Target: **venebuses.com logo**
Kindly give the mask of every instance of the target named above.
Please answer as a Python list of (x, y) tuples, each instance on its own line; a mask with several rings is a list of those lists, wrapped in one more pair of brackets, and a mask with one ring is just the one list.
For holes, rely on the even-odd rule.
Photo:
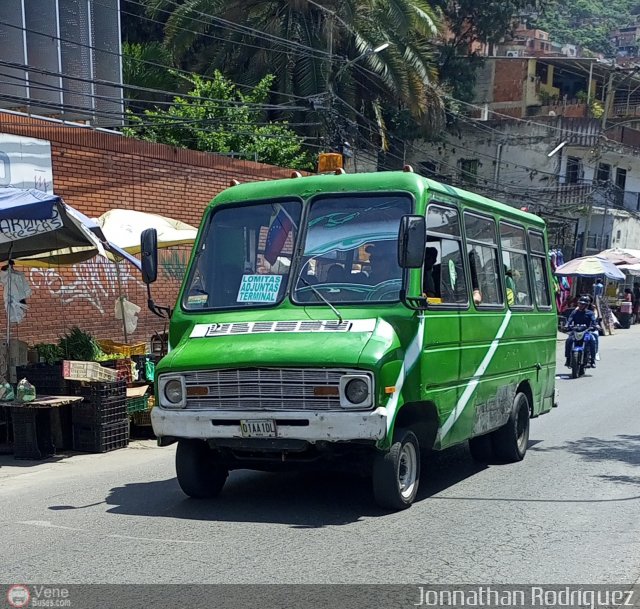
[(31, 598), (30, 592), (28, 586), (17, 584), (19, 585), (12, 585), (7, 591), (6, 598), (10, 607), (17, 609), (21, 609), (28, 606)]
[(65, 587), (54, 586), (14, 584), (9, 587), (6, 593), (6, 598), (9, 608), (16, 609), (55, 608), (67, 608), (72, 606), (69, 589)]

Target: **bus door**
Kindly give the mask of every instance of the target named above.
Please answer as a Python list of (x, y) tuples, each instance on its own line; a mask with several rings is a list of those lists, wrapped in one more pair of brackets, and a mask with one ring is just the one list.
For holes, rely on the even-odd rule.
[(472, 301), (469, 312), (462, 319), (461, 381), (466, 384), (473, 383), (474, 390), (463, 406), (464, 412), (460, 417), (456, 431), (458, 435), (477, 436), (492, 430), (504, 424), (505, 408), (510, 409), (513, 400), (515, 388), (506, 377), (512, 364), (502, 337), (508, 329), (509, 315), (501, 271), (502, 263), (499, 252), (496, 218), (467, 208), (463, 214), (463, 224), (465, 236), (467, 260), (472, 294)]
[(422, 380), (427, 399), (434, 402), (439, 409), (441, 422), (445, 420), (455, 407), (460, 393), (461, 351), (461, 316), (469, 307), (469, 294), (465, 266), (460, 212), (456, 204), (434, 201), (427, 206), (427, 239), (422, 277), (423, 281), (423, 292), (427, 299), (428, 305), (425, 313), (423, 355), (421, 366)]

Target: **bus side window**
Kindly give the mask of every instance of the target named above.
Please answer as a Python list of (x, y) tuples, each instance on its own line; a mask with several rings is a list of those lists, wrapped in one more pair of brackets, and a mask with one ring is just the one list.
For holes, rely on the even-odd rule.
[(465, 232), (467, 239), (468, 254), (474, 303), (477, 305), (502, 306), (504, 302), (502, 292), (498, 262), (498, 248), (495, 221), (491, 218), (466, 212), (464, 216)]
[(426, 255), (432, 255), (428, 248), (433, 248), (437, 250), (438, 256), (431, 269), (425, 268), (423, 276), (423, 285), (425, 289), (430, 281), (428, 273), (430, 272), (436, 295), (430, 303), (434, 305), (445, 304), (466, 305), (468, 301), (468, 296), (463, 255), (461, 230), (458, 212), (455, 208), (442, 205), (430, 204), (427, 213), (427, 244)]
[(531, 254), (532, 275), (534, 286), (534, 292), (537, 306), (541, 308), (551, 308), (551, 299), (547, 274), (547, 265), (545, 252), (543, 234), (536, 231), (529, 231), (529, 242)]
[(510, 307), (519, 306), (531, 307), (532, 303), (529, 276), (528, 256), (524, 228), (503, 222), (500, 222), (500, 230), (507, 301)]

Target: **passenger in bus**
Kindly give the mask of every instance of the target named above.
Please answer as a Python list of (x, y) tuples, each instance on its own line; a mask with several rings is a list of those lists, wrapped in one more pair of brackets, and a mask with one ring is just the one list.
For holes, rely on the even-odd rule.
[(217, 306), (231, 306), (237, 303), (238, 294), (242, 279), (243, 273), (241, 267), (228, 263), (221, 266), (218, 284), (219, 288), (216, 295)]
[(371, 266), (368, 283), (374, 285), (387, 281), (401, 278), (401, 270), (397, 261), (397, 255), (396, 242), (387, 241), (383, 241), (373, 245), (368, 246), (367, 251), (369, 254), (369, 261)]
[(437, 283), (435, 278), (436, 270), (434, 267), (438, 256), (438, 251), (436, 248), (427, 246), (425, 249), (424, 262), (423, 291), (427, 298), (439, 298), (440, 293), (439, 286), (439, 276)]
[(476, 306), (482, 303), (482, 294), (480, 289), (480, 285), (478, 275), (477, 254), (472, 250), (469, 254), (469, 262), (471, 278), (472, 288), (472, 295), (474, 303)]
[(345, 272), (343, 266), (339, 264), (333, 264), (328, 268), (326, 276), (326, 283), (344, 283), (346, 280)]
[(507, 303), (511, 306), (516, 304), (516, 285), (515, 281), (513, 277), (513, 272), (504, 264), (505, 279), (506, 289)]

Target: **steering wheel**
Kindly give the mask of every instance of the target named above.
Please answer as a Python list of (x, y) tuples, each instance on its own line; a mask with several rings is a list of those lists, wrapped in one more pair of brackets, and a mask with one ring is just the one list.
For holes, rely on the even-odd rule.
[(387, 280), (375, 286), (369, 293), (366, 298), (366, 301), (378, 301), (387, 300), (386, 295), (394, 296), (397, 299), (402, 282), (402, 280), (398, 278), (395, 279)]

